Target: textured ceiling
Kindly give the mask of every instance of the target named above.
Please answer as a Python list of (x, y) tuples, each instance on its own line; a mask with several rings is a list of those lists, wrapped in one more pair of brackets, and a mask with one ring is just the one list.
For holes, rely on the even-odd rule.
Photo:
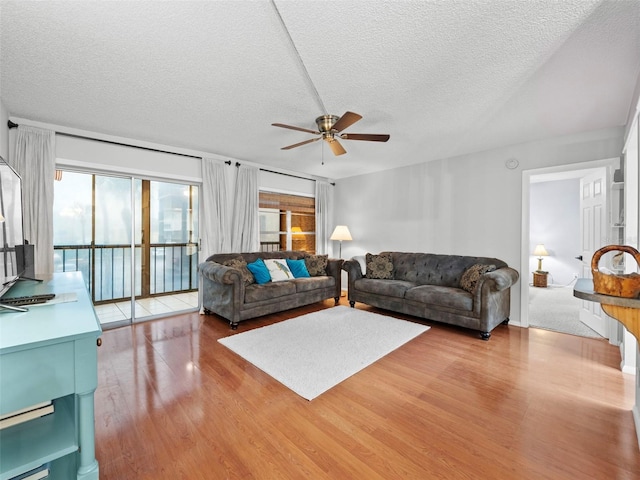
[[(313, 83), (309, 83), (270, 0), (238, 1), (0, 2), (0, 95), (11, 116), (217, 154), (273, 167), (331, 178), (339, 178), (555, 136), (625, 125), (640, 69), (640, 1), (541, 0), (323, 1), (275, 1)], [(315, 130), (314, 118), (325, 113), (340, 115), (349, 109), (364, 117), (345, 132), (391, 134), (389, 143), (342, 141), (348, 153), (336, 158), (321, 141), (283, 152), (280, 147), (312, 138), (306, 133), (272, 127), (274, 121)]]

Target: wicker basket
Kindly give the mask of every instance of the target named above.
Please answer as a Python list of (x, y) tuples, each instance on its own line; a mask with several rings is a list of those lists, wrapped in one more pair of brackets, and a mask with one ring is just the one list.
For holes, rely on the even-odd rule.
[(592, 257), (591, 266), (593, 276), (594, 292), (614, 296), (628, 298), (636, 298), (640, 297), (640, 276), (638, 273), (622, 274), (609, 274), (600, 272), (598, 268), (598, 264), (601, 257), (606, 253), (610, 251), (619, 251), (631, 254), (636, 261), (640, 266), (640, 252), (631, 246), (621, 245), (608, 245), (597, 250)]

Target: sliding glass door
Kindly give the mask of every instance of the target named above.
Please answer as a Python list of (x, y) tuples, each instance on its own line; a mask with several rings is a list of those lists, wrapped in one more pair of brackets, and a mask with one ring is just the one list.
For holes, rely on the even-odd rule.
[(101, 323), (119, 325), (160, 315), (197, 308), (198, 192), (197, 186), (135, 178), (64, 171), (58, 173), (55, 188), (54, 215), (54, 271), (81, 271), (96, 307)]

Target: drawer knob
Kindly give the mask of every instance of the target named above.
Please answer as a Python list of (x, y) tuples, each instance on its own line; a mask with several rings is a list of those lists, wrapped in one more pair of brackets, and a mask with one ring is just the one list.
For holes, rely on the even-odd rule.
[(102, 344), (102, 339), (99, 337), (97, 340), (97, 345), (99, 348)]

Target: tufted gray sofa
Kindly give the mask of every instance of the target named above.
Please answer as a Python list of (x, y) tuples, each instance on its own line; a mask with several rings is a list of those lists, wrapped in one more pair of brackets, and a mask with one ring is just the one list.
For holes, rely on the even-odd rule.
[(236, 329), (239, 322), (253, 318), (333, 298), (337, 306), (341, 292), (341, 272), (342, 260), (329, 259), (326, 268), (327, 275), (276, 282), (271, 282), (260, 285), (256, 284), (246, 285), (242, 280), (240, 271), (222, 264), (227, 261), (241, 256), (248, 264), (260, 258), (265, 259), (304, 259), (307, 253), (299, 251), (279, 251), (275, 252), (232, 253), (211, 255), (206, 261), (199, 264), (200, 280), (203, 308), (206, 314), (216, 313), (229, 321), (232, 329)]
[[(363, 273), (362, 265), (365, 261), (354, 258), (343, 263), (343, 267), (348, 273), (348, 297), (351, 307), (360, 302), (376, 307), (480, 331), (481, 339), (488, 340), (493, 329), (499, 324), (508, 322), (510, 309), (510, 288), (519, 278), (518, 272), (499, 259), (492, 258), (421, 253), (383, 252), (390, 254), (393, 265), (392, 279), (379, 279), (367, 278)], [(472, 293), (460, 287), (460, 281), (464, 272), (474, 264), (495, 265), (496, 270), (483, 274), (477, 281), (477, 289)]]

